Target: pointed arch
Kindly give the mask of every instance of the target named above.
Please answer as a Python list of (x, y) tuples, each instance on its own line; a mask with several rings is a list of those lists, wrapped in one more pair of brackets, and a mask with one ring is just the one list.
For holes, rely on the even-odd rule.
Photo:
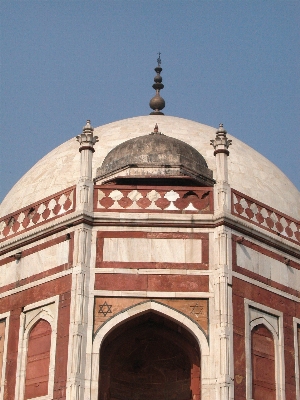
[[(276, 400), (276, 369), (275, 344), (274, 335), (268, 327), (266, 323), (256, 323), (251, 330), (251, 361), (252, 369), (251, 367), (252, 383), (252, 397), (254, 400), (258, 399), (267, 398), (271, 400)], [(260, 322), (266, 322), (262, 317)]]
[(252, 332), (255, 327), (261, 325), (269, 331), (268, 335), (270, 340), (273, 341), (274, 351), (275, 375), (275, 388), (270, 399), (274, 398), (277, 400), (283, 399), (285, 395), (285, 369), (284, 344), (283, 313), (280, 311), (245, 298), (245, 342), (246, 364), (246, 388), (247, 398), (253, 399), (253, 379), (252, 366), (253, 362), (252, 355), (252, 350), (253, 346), (252, 341), (253, 337)]
[(100, 350), (102, 344), (107, 335), (120, 325), (144, 313), (153, 312), (161, 315), (172, 320), (192, 334), (198, 343), (201, 356), (202, 383), (201, 386), (203, 392), (209, 392), (210, 386), (209, 382), (211, 378), (210, 374), (209, 361), (210, 350), (206, 336), (198, 324), (185, 315), (178, 311), (156, 301), (150, 300), (133, 306), (124, 311), (117, 314), (100, 327), (95, 334), (92, 350), (91, 369), (91, 398), (97, 398), (99, 381), (99, 372)]
[[(44, 400), (49, 400), (53, 398), (56, 347), (57, 325), (58, 295), (43, 301), (30, 304), (25, 307), (20, 319), (18, 354), (17, 375), (15, 390), (15, 398), (21, 400), (33, 398), (38, 396)], [(38, 389), (34, 389), (34, 394), (30, 392), (29, 387), (32, 383), (32, 390), (34, 384), (38, 384)], [(40, 360), (41, 366), (34, 362)], [(39, 389), (43, 394), (38, 393)]]
[(40, 318), (32, 325), (28, 335), (27, 356), (26, 358), (24, 400), (42, 396), (48, 396), (48, 391), (50, 359), (51, 342), (52, 330), (51, 325), (47, 320)]

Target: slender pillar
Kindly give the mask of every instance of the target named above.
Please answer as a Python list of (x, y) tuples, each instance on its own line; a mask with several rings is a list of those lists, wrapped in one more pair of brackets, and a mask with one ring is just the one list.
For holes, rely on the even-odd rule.
[(215, 198), (215, 207), (216, 213), (221, 213), (225, 211), (230, 210), (231, 201), (230, 194), (230, 188), (228, 182), (228, 164), (227, 159), (229, 155), (228, 147), (233, 143), (227, 137), (227, 131), (223, 128), (223, 124), (219, 124), (219, 128), (216, 132), (216, 136), (214, 140), (211, 140), (211, 145), (215, 148), (214, 154), (216, 158), (216, 173)]
[(214, 301), (212, 304), (210, 320), (212, 361), (215, 367), (216, 384), (216, 400), (234, 400), (234, 389), (233, 348), (232, 290), (231, 253), (231, 234), (230, 229), (222, 225), (215, 229), (213, 243), (213, 264), (211, 265), (212, 271), (212, 281), (214, 289)]
[[(220, 226), (215, 233), (215, 240), (214, 244), (216, 252), (214, 282), (215, 280), (215, 330), (216, 334), (214, 343), (217, 360), (216, 364), (217, 368), (218, 394), (217, 396), (218, 400), (234, 400), (233, 387), (233, 355), (232, 322), (232, 291), (231, 287), (232, 283), (231, 264), (231, 239), (230, 230), (224, 226)], [(214, 140), (211, 140), (211, 144), (214, 148), (214, 154), (216, 158), (216, 183), (214, 187), (215, 211), (216, 217), (223, 218), (230, 210), (231, 205), (230, 188), (228, 180), (228, 159), (229, 153), (228, 149), (232, 141), (227, 138), (227, 133), (222, 124), (220, 124)]]
[[(81, 400), (83, 395), (84, 389), (85, 353), (87, 337), (87, 319), (85, 310), (88, 306), (88, 291), (90, 275), (90, 263), (91, 241), (92, 232), (91, 227), (83, 223), (76, 228), (74, 238), (74, 264), (72, 272), (72, 288), (71, 309), (69, 333), (68, 366), (67, 391), (66, 399)], [(83, 132), (79, 135), (76, 138), (80, 145), (79, 150), (81, 154), (80, 163), (80, 177), (76, 189), (76, 210), (84, 214), (92, 214), (93, 210), (93, 191), (92, 168), (92, 158), (95, 144), (98, 140), (97, 136), (93, 136), (93, 128), (88, 120), (86, 124), (83, 128)]]
[(94, 144), (98, 141), (98, 137), (93, 135), (94, 130), (88, 119), (86, 124), (83, 128), (83, 132), (79, 135), (76, 138), (80, 145), (79, 152), (81, 153), (80, 166), (80, 178), (77, 185), (76, 192), (76, 207), (78, 211), (80, 210), (89, 212), (93, 212), (93, 191), (92, 168), (92, 158), (94, 151)]

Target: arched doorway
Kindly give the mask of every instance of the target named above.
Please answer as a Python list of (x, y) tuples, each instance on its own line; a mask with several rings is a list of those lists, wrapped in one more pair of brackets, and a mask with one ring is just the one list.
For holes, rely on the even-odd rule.
[(111, 332), (104, 340), (100, 350), (99, 387), (98, 400), (200, 400), (200, 362), (199, 345), (193, 336), (186, 330), (173, 321), (163, 316), (152, 312), (148, 312), (124, 323)]

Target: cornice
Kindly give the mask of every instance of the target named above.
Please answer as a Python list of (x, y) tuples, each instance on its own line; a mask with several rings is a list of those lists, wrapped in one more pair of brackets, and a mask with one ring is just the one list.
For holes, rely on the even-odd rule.
[(158, 214), (150, 213), (149, 214), (100, 212), (95, 213), (79, 212), (75, 212), (30, 230), (1, 243), (0, 248), (0, 256), (55, 234), (62, 232), (68, 233), (75, 229), (76, 226), (83, 224), (92, 227), (110, 226), (121, 227), (163, 227), (168, 228), (172, 227), (181, 228), (204, 229), (214, 229), (221, 226), (224, 226), (238, 233), (259, 241), (269, 246), (299, 259), (300, 257), (300, 246), (287, 240), (283, 237), (274, 233), (265, 230), (233, 215), (228, 212), (223, 212), (216, 215), (198, 214), (177, 214), (175, 220), (173, 215), (165, 213)]

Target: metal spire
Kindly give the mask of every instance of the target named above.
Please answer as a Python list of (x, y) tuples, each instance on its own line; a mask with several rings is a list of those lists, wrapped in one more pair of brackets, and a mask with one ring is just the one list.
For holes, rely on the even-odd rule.
[(160, 95), (160, 90), (164, 88), (164, 86), (162, 83), (162, 78), (160, 74), (162, 70), (161, 66), (161, 54), (159, 51), (157, 60), (158, 66), (153, 70), (155, 70), (157, 74), (154, 78), (154, 82), (155, 82), (152, 86), (156, 91), (156, 92), (155, 96), (151, 99), (149, 104), (153, 111), (149, 114), (152, 115), (164, 115), (161, 111), (165, 106), (165, 102), (163, 98)]

